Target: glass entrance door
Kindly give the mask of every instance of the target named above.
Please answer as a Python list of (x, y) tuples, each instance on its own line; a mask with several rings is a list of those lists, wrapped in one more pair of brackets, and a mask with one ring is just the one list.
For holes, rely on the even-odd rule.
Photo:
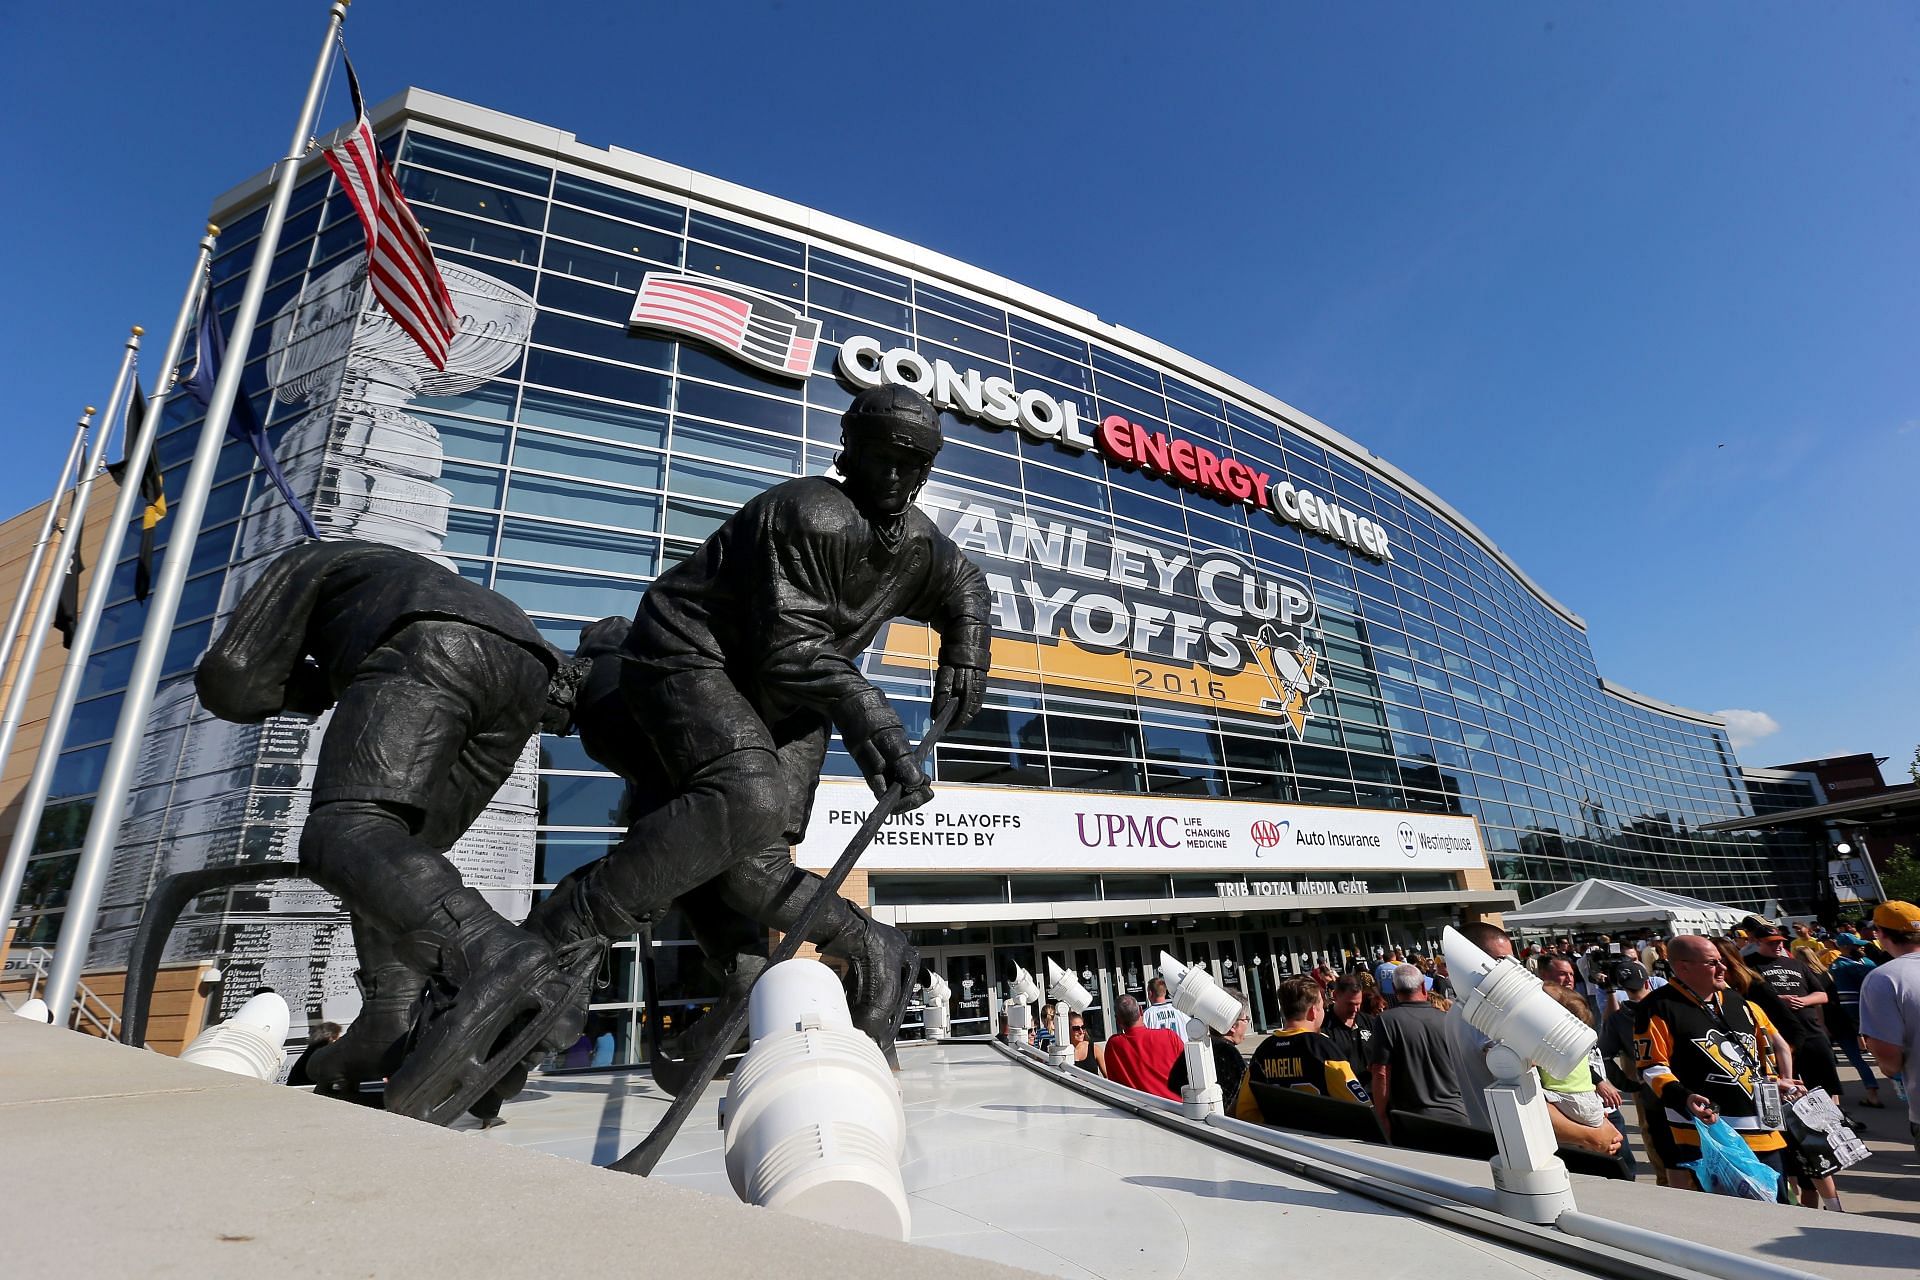
[(1157, 973), (1158, 958), (1162, 950), (1178, 955), (1172, 936), (1129, 939), (1115, 942), (1117, 966), (1113, 976), (1116, 998), (1120, 995), (1132, 995), (1144, 1005), (1148, 1002), (1147, 984)]
[(1189, 935), (1186, 939), (1189, 963), (1204, 963), (1216, 982), (1245, 999), (1248, 994), (1238, 941), (1233, 935)]
[(940, 956), (940, 968), (950, 987), (951, 1036), (991, 1036), (995, 1030), (989, 1018), (988, 994), (991, 982), (988, 956), (985, 949), (944, 949)]

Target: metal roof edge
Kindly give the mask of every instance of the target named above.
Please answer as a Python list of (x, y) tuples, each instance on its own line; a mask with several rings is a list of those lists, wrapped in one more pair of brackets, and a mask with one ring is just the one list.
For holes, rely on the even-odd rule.
[(1661, 713), (1686, 719), (1717, 728), (1725, 728), (1726, 722), (1718, 716), (1669, 703), (1638, 692), (1601, 676), (1598, 682), (1603, 691), (1618, 698)]

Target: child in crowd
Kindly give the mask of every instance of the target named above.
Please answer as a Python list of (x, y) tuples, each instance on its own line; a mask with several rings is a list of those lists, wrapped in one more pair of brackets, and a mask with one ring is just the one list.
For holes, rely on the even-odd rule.
[[(1546, 1099), (1568, 1118), (1583, 1126), (1594, 1127), (1607, 1125), (1605, 1107), (1597, 1092), (1597, 1085), (1590, 1062), (1584, 1058), (1566, 1077), (1552, 1077), (1542, 1068), (1540, 1075)], [(1587, 1002), (1574, 991), (1554, 984), (1544, 986), (1545, 992), (1590, 1026), (1593, 1020)]]

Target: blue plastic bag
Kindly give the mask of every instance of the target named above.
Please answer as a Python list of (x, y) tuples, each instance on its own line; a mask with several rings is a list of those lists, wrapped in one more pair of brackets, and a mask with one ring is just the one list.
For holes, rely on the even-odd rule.
[(1708, 1192), (1767, 1202), (1777, 1202), (1780, 1191), (1781, 1175), (1760, 1159), (1735, 1130), (1719, 1118), (1709, 1124), (1696, 1119), (1694, 1123), (1700, 1138), (1701, 1158), (1681, 1167), (1690, 1168)]

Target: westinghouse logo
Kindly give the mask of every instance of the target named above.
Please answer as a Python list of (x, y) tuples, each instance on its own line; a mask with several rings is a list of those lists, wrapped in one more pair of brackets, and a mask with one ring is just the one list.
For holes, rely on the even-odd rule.
[(1402, 822), (1398, 825), (1397, 832), (1402, 851), (1409, 859), (1417, 856), (1417, 851), (1415, 831), (1410, 823)]

